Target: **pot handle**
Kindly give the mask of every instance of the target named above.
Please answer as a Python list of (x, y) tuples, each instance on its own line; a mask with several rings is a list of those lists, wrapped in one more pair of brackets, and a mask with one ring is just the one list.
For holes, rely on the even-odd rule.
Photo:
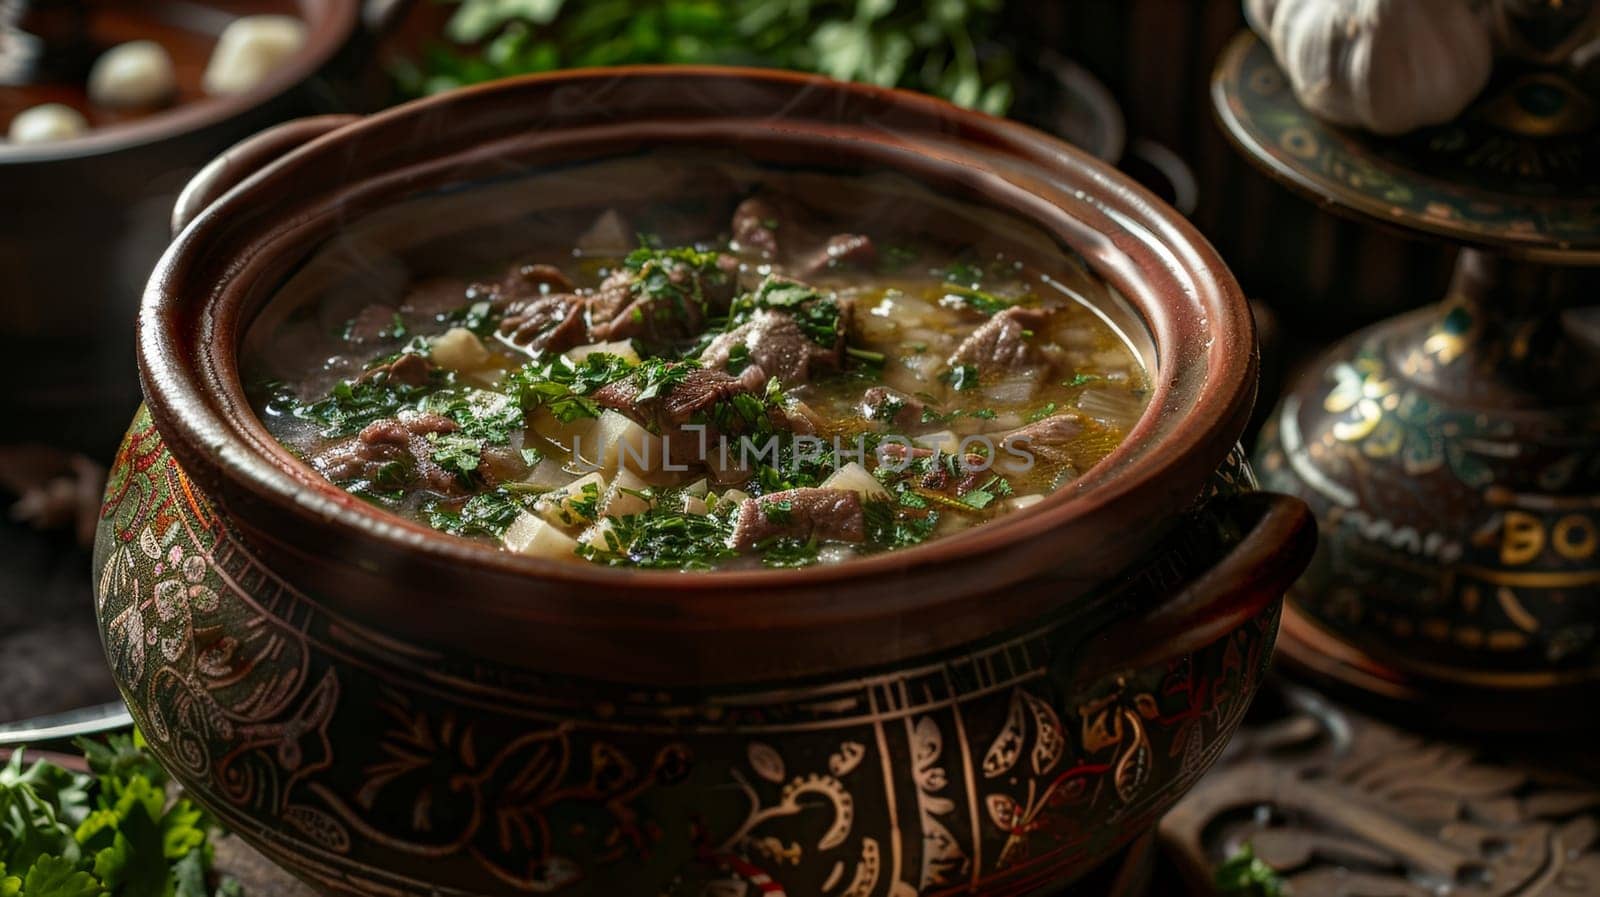
[(1308, 566), (1316, 544), (1316, 522), (1307, 504), (1296, 498), (1275, 493), (1253, 492), (1215, 499), (1226, 504), (1222, 516), (1244, 522), (1248, 530), (1225, 557), (1186, 585), (1179, 594), (1142, 615), (1115, 621), (1087, 641), (1071, 680), (1083, 687), (1121, 672), (1142, 669), (1198, 651), (1257, 616), (1281, 597)]
[(355, 121), (360, 117), (343, 113), (300, 118), (271, 127), (234, 145), (213, 159), (191, 178), (175, 202), (171, 222), (172, 233), (176, 235), (215, 201), (251, 175), (287, 153), (323, 135)]
[(1191, 166), (1168, 146), (1146, 138), (1139, 138), (1132, 141), (1119, 165), (1122, 170), (1166, 200), (1185, 217), (1192, 216), (1198, 204), (1199, 196), (1198, 182)]

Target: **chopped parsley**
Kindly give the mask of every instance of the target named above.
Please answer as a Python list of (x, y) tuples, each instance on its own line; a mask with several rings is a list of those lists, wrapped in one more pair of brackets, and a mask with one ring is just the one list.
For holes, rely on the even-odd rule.
[(43, 760), (25, 764), (25, 751), (18, 750), (0, 770), (0, 895), (15, 897), (203, 897), (241, 894), (237, 881), (224, 877), (214, 892), (211, 883), (216, 822), (185, 797), (168, 793), (168, 776), (148, 753), (137, 731), (131, 735), (111, 735), (104, 744), (84, 739), (75, 742), (85, 755), (92, 774), (80, 774)]
[(961, 309), (967, 309), (986, 316), (991, 316), (1013, 306), (1015, 302), (979, 289), (957, 286), (948, 287), (940, 302), (942, 306)]
[(1063, 386), (1071, 388), (1078, 387), (1104, 380), (1105, 378), (1101, 375), (1082, 373), (1076, 373), (1071, 379), (1062, 382)]
[(459, 536), (480, 535), (499, 538), (527, 506), (527, 498), (514, 491), (502, 488), (477, 494), (455, 507), (442, 501), (431, 502), (423, 507), (424, 516), (431, 527)]
[(606, 518), (611, 522), (605, 533), (603, 548), (580, 543), (576, 553), (582, 558), (605, 565), (698, 571), (713, 569), (718, 563), (738, 556), (727, 544), (732, 532), (732, 519), (738, 505), (730, 505), (728, 509), (704, 515), (654, 509), (639, 514)]
[(1219, 893), (1231, 897), (1284, 897), (1289, 893), (1286, 883), (1272, 867), (1255, 855), (1251, 846), (1247, 842), (1216, 869), (1213, 877), (1214, 883)]
[(758, 310), (781, 310), (793, 316), (802, 331), (810, 341), (830, 350), (837, 346), (842, 336), (842, 310), (837, 298), (831, 293), (776, 276), (768, 276), (755, 290), (736, 299), (731, 308), (727, 329), (732, 329), (750, 320)]
[(1049, 402), (1042, 406), (1034, 410), (1027, 416), (1027, 422), (1032, 423), (1041, 421), (1056, 413), (1057, 409), (1057, 403), (1053, 402)]
[(268, 405), (269, 412), (288, 414), (315, 424), (323, 437), (335, 438), (353, 435), (371, 423), (394, 416), (402, 410), (413, 408), (418, 401), (450, 381), (450, 375), (435, 371), (427, 384), (416, 386), (393, 382), (381, 374), (371, 379), (342, 381), (334, 386), (326, 397), (313, 402), (303, 402), (280, 385), (275, 386), (275, 395)]
[(997, 499), (1011, 495), (1013, 491), (1009, 482), (1003, 477), (996, 475), (979, 487), (959, 496), (957, 500), (963, 504), (976, 510), (982, 510), (986, 508)]
[(958, 391), (963, 391), (975, 388), (979, 385), (979, 371), (976, 365), (954, 365), (940, 375), (941, 381), (948, 383), (952, 388)]
[(514, 398), (521, 409), (529, 412), (544, 406), (561, 422), (570, 422), (586, 417), (599, 417), (600, 409), (588, 396), (602, 387), (631, 375), (635, 366), (628, 360), (614, 354), (595, 352), (576, 362), (564, 355), (541, 356), (508, 373), (501, 382), (500, 389)]
[[(634, 275), (629, 291), (636, 297), (651, 299), (650, 314), (657, 319), (676, 316), (681, 320), (690, 320), (689, 302), (697, 306), (702, 317), (710, 312), (704, 290), (707, 282), (723, 282), (729, 275), (718, 266), (719, 254), (686, 246), (662, 249), (645, 245), (631, 252), (624, 260), (624, 268)], [(634, 313), (641, 322), (645, 312), (635, 307)]]

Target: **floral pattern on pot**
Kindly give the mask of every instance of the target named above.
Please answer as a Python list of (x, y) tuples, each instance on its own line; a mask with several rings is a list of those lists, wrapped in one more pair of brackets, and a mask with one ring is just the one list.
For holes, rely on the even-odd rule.
[[(1149, 826), (1212, 764), (1247, 707), (1271, 654), (1278, 604), (1192, 655), (1081, 685), (1074, 674), (1078, 648), (1130, 601), (1171, 592), (1236, 537), (1223, 520), (1183, 528), (1169, 551), (1095, 601), (1093, 610), (893, 671), (860, 670), (825, 681), (698, 691), (559, 679), (397, 641), (337, 615), (264, 567), (170, 457), (147, 412), (141, 410), (119, 454), (107, 493), (96, 556), (98, 615), (114, 673), (154, 751), (195, 796), (237, 833), (309, 881), (331, 891), (370, 894), (765, 894), (901, 897), (950, 893), (1023, 894), (1077, 877)], [(1236, 484), (1251, 481), (1243, 466), (1228, 473)]]

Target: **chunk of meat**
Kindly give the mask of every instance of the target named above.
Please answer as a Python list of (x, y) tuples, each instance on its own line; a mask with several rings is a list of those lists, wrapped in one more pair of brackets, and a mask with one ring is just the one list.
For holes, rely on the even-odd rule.
[(822, 246), (806, 254), (796, 265), (796, 272), (803, 277), (812, 276), (831, 270), (859, 270), (870, 269), (877, 261), (877, 251), (871, 238), (861, 234), (840, 233), (829, 237)]
[(420, 387), (427, 383), (437, 366), (427, 357), (406, 351), (387, 363), (375, 366), (363, 372), (358, 379), (362, 381), (382, 380), (407, 386)]
[[(808, 383), (816, 369), (838, 369), (842, 355), (842, 338), (831, 350), (818, 345), (807, 336), (793, 315), (782, 311), (760, 310), (744, 323), (714, 339), (699, 358), (704, 367), (740, 373), (758, 367), (760, 375), (752, 374), (750, 381), (757, 388), (764, 386), (767, 379), (775, 377), (783, 384), (793, 386)], [(747, 367), (739, 367), (736, 360)]]
[(563, 271), (552, 265), (540, 263), (522, 263), (512, 267), (503, 278), (501, 294), (507, 302), (549, 294), (574, 292), (575, 286)]
[(799, 488), (745, 500), (739, 508), (730, 540), (731, 547), (741, 551), (751, 550), (775, 538), (791, 538), (808, 541), (861, 543), (866, 539), (865, 517), (860, 494), (854, 490), (815, 488)]
[[(675, 464), (705, 461), (708, 453), (715, 452), (719, 438), (750, 432), (758, 423), (746, 419), (732, 407), (730, 401), (734, 396), (753, 393), (750, 386), (723, 372), (695, 366), (686, 366), (677, 380), (651, 398), (639, 399), (644, 387), (640, 377), (634, 376), (608, 384), (595, 392), (592, 397), (597, 404), (624, 414), (665, 439), (669, 459)], [(734, 445), (729, 453), (738, 451)]]
[[(921, 488), (942, 493), (954, 497), (963, 495), (988, 481), (994, 475), (989, 458), (976, 453), (967, 453), (959, 460), (946, 454), (920, 472), (918, 484)], [(878, 448), (879, 456), (900, 467), (906, 462), (932, 458), (935, 453), (930, 449), (915, 446), (909, 447), (887, 441)]]
[(1057, 462), (1071, 460), (1070, 446), (1084, 431), (1084, 421), (1077, 414), (1063, 413), (1053, 415), (1015, 430), (1003, 437), (1002, 444), (1013, 446)]
[(861, 414), (869, 420), (885, 422), (902, 430), (907, 430), (922, 424), (925, 403), (921, 400), (886, 386), (874, 386), (862, 394)]
[(358, 344), (369, 343), (391, 338), (395, 336), (398, 313), (394, 307), (380, 304), (369, 304), (350, 320), (345, 329), (345, 336), (350, 342)]
[(527, 349), (561, 352), (580, 344), (586, 339), (584, 316), (585, 303), (583, 299), (570, 293), (539, 295), (511, 302), (506, 308), (498, 328), (499, 332), (514, 344)]
[(1029, 338), (1049, 323), (1052, 312), (1042, 309), (1013, 307), (1001, 311), (966, 337), (947, 361), (950, 367), (975, 366), (981, 375), (1015, 373), (1045, 365), (1049, 362)]
[(633, 338), (654, 345), (662, 345), (694, 336), (703, 330), (708, 317), (726, 313), (737, 289), (737, 259), (721, 254), (710, 269), (700, 269), (681, 261), (648, 264), (640, 271), (624, 270), (611, 274), (588, 301), (587, 314), (590, 341), (602, 342)]
[(784, 216), (782, 211), (769, 200), (757, 196), (743, 201), (735, 210), (731, 223), (732, 238), (738, 249), (756, 254), (768, 259), (776, 258), (778, 251), (778, 232), (782, 225)]
[(312, 456), (310, 460), (314, 467), (328, 479), (336, 483), (385, 478), (418, 485), (442, 494), (459, 494), (465, 490), (455, 475), (433, 462), (427, 435), (453, 433), (458, 427), (453, 420), (438, 414), (405, 412), (398, 416), (373, 422), (364, 428), (355, 436), (330, 446)]
[(731, 221), (732, 236), (737, 250), (787, 264), (798, 275), (804, 277), (835, 269), (865, 270), (877, 262), (877, 253), (872, 240), (863, 234), (837, 233), (824, 237), (826, 229), (790, 203), (778, 198), (757, 196), (747, 199), (736, 208)]

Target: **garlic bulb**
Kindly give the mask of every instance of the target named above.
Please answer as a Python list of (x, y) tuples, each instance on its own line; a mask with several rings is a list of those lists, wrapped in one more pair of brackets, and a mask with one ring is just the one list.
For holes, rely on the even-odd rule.
[(1459, 115), (1487, 84), (1493, 65), (1490, 27), (1467, 0), (1245, 0), (1245, 9), (1252, 26), (1268, 42), (1302, 104), (1318, 116), (1338, 124), (1355, 125), (1385, 136), (1448, 121)]
[(230, 24), (219, 38), (202, 78), (202, 86), (208, 95), (216, 96), (238, 94), (252, 89), (262, 82), (278, 67), (300, 50), (307, 40), (307, 27), (302, 21), (290, 16), (265, 14), (241, 17)]
[(59, 103), (49, 103), (31, 107), (17, 114), (9, 125), (8, 140), (15, 144), (35, 144), (67, 139), (87, 133), (90, 129), (87, 120), (77, 110)]
[(177, 90), (177, 79), (173, 59), (160, 44), (149, 40), (138, 40), (121, 44), (107, 51), (98, 58), (89, 74), (88, 91), (91, 101), (102, 106), (118, 108), (153, 106), (169, 98)]

